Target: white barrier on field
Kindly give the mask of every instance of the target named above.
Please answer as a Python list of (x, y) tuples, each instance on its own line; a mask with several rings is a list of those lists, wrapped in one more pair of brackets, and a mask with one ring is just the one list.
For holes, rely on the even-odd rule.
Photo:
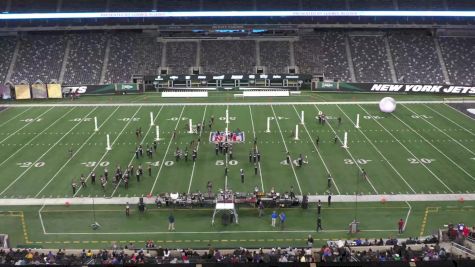
[(280, 90), (276, 90), (272, 91), (271, 90), (267, 91), (243, 91), (243, 96), (246, 97), (282, 97), (289, 96), (289, 91)]
[(162, 97), (208, 97), (208, 91), (181, 91), (177, 92), (171, 91), (164, 91), (166, 92), (162, 92)]

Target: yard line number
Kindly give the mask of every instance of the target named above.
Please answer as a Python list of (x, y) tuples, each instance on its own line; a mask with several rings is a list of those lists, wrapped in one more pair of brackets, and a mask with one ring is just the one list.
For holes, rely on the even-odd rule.
[(28, 168), (33, 165), (33, 167), (38, 168), (43, 167), (45, 166), (45, 162), (40, 161), (35, 163), (31, 162), (25, 162), (17, 163), (18, 166), (22, 168)]
[[(160, 165), (160, 161), (156, 161), (154, 162), (145, 162), (148, 164), (155, 167), (159, 167)], [(174, 165), (174, 161), (165, 161), (164, 164), (164, 166), (169, 167), (173, 166)]]
[[(225, 165), (225, 161), (223, 160), (217, 160), (216, 162), (216, 166), (223, 166)], [(238, 161), (236, 160), (231, 160), (227, 162), (229, 163), (228, 164), (233, 166), (238, 164)]]
[[(97, 162), (93, 161), (88, 161), (90, 162), (86, 162), (80, 163), (86, 167), (95, 167), (97, 164)], [(103, 161), (98, 164), (98, 165), (102, 167), (106, 167), (110, 165), (110, 162), (106, 161)]]
[(365, 159), (355, 159), (357, 160), (353, 161), (352, 159), (344, 159), (344, 163), (348, 165), (352, 165), (356, 163), (355, 162), (356, 161), (357, 164), (364, 165), (372, 161), (373, 160)]
[(421, 163), (425, 164), (429, 164), (435, 161), (435, 159), (422, 158), (418, 159), (414, 158), (409, 158), (407, 159), (410, 164), (417, 164)]
[(31, 122), (41, 122), (42, 120), (42, 118), (35, 118), (37, 119), (31, 118), (26, 118), (28, 119), (23, 119), (19, 121), (30, 123)]

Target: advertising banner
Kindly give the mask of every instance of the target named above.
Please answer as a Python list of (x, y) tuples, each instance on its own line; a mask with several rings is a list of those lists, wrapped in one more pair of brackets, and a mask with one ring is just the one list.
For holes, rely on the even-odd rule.
[(69, 93), (84, 95), (100, 95), (111, 94), (115, 94), (115, 84), (109, 84), (105, 85), (80, 85), (62, 86), (62, 92), (65, 94), (71, 94)]
[(352, 92), (371, 92), (394, 93), (402, 93), (409, 94), (413, 93), (424, 94), (435, 94), (458, 95), (475, 95), (475, 86), (450, 85), (430, 84), (405, 84), (383, 83), (357, 83), (335, 82), (318, 82), (316, 91), (329, 91)]

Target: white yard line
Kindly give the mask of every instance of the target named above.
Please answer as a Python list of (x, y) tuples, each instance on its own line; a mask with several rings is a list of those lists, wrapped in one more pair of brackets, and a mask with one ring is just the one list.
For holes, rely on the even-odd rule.
[[(249, 105), (260, 106), (267, 106), (271, 104), (268, 102), (250, 102), (228, 103), (223, 103), (205, 102), (197, 103), (177, 102), (175, 103), (62, 103), (52, 104), (54, 103), (28, 104), (0, 104), (0, 107), (50, 107), (54, 106), (61, 107), (99, 107), (114, 106), (112, 107), (121, 106), (135, 107), (142, 106), (146, 107), (149, 106), (181, 106), (185, 105), (190, 106), (200, 106), (204, 105), (213, 106), (245, 106)], [(375, 101), (345, 101), (323, 102), (313, 101), (303, 102), (305, 101), (297, 102), (273, 102), (272, 105), (336, 105), (334, 104), (343, 105), (352, 105), (356, 104), (369, 105), (379, 104), (379, 100)], [(423, 101), (407, 101), (403, 100), (397, 102), (400, 104), (445, 104), (448, 102), (443, 100)], [(459, 101), (452, 101), (449, 103), (475, 103), (475, 100), (461, 100)]]
[[(40, 160), (50, 151), (63, 139), (78, 126), (84, 121), (82, 120), (76, 124), (58, 140), (44, 153), (37, 159), (23, 172), (13, 181), (1, 192), (0, 191), (0, 195), (2, 195), (22, 177)], [(83, 117), (83, 119), (90, 115), (92, 113), (97, 109), (97, 107), (93, 109)]]
[[(437, 129), (438, 131), (442, 133), (448, 137), (456, 143), (462, 147), (466, 150), (473, 155), (475, 155), (475, 153), (471, 150), (462, 144), (457, 140), (453, 138), (453, 137), (449, 135), (445, 132), (443, 131), (438, 127), (433, 124), (428, 120), (422, 116), (419, 117), (425, 121), (425, 122), (429, 124), (433, 127)], [(411, 109), (405, 105), (401, 105), (405, 108), (411, 112), (415, 115), (419, 115)]]
[[(142, 106), (139, 106), (139, 107), (132, 116), (128, 122), (127, 120), (127, 122), (123, 128), (119, 133), (116, 138), (112, 141), (111, 146), (112, 147), (113, 147), (115, 143), (119, 138), (130, 123), (139, 111), (141, 110)], [(90, 176), (99, 165), (100, 164), (96, 164), (86, 177), (86, 182), (87, 182)], [(108, 152), (112, 150), (106, 150), (102, 156), (97, 162), (98, 163), (102, 162), (102, 161), (108, 153)], [(74, 197), (79, 193), (82, 188), (82, 185), (81, 185), (73, 196)]]
[[(226, 172), (225, 179), (225, 184), (224, 189), (225, 191), (228, 190), (228, 176)], [(228, 171), (229, 173), (228, 162), (228, 153), (225, 153), (225, 168), (228, 168), (227, 172)], [(229, 113), (226, 121), (225, 120), (226, 124), (226, 129), (229, 131)], [(227, 110), (229, 110), (229, 106), (227, 104), (226, 109)], [(228, 133), (228, 132), (224, 133), (227, 135)], [(227, 141), (227, 136), (226, 138)]]
[[(440, 113), (434, 109), (430, 107), (426, 104), (423, 105), (428, 108), (434, 112), (448, 120), (459, 127), (460, 128), (464, 130), (474, 136), (475, 136), (475, 133), (467, 129), (459, 124), (453, 120)], [(467, 116), (465, 113), (461, 113), (463, 114)], [(469, 118), (474, 119), (469, 116), (468, 116)], [(461, 112), (457, 110), (460, 114)]]
[[(350, 148), (344, 148), (345, 150), (351, 158), (357, 167), (358, 167), (360, 174), (362, 173), (362, 169), (360, 165), (359, 165), (357, 161), (353, 156), (349, 149)], [(367, 180), (369, 184), (372, 188), (376, 194), (380, 194), (378, 192), (372, 183), (369, 177), (367, 177), (366, 182)], [(333, 127), (332, 127), (330, 123), (327, 123), (330, 128), (334, 134), (336, 137), (337, 135), (337, 134)], [(338, 140), (343, 146), (343, 142), (341, 140), (341, 138), (338, 138)], [(320, 111), (316, 105), (314, 105), (315, 109), (318, 111)]]
[[(290, 151), (289, 150), (286, 144), (284, 137), (282, 133), (278, 119), (274, 110), (273, 105), (270, 105), (271, 108), (274, 116), (274, 120), (277, 124), (284, 146), (286, 150), (286, 153)], [(292, 159), (290, 157), (290, 165), (294, 175), (296, 181), (301, 195), (303, 195), (301, 187), (299, 181), (298, 177), (294, 168)]]
[(412, 206), (408, 203), (410, 202), (406, 201), (405, 202), (409, 207), (409, 209), (406, 217), (404, 223), (403, 227), (403, 231), (405, 231), (409, 218), (412, 208)]
[[(143, 144), (143, 141), (146, 139), (152, 128), (155, 128), (152, 126), (150, 126), (145, 135), (144, 138), (141, 139), (140, 144)], [(110, 197), (113, 197), (116, 191), (120, 185), (122, 180), (123, 179), (120, 179), (112, 193)], [(128, 168), (132, 163), (135, 157), (135, 154), (133, 154), (129, 162), (125, 167)], [(162, 106), (153, 120), (155, 122), (160, 114), (163, 108), (163, 106)], [(133, 177), (129, 177), (130, 180)], [(132, 176), (134, 175), (132, 174), (131, 174)]]
[[(457, 112), (458, 113), (463, 115), (472, 120), (475, 120), (475, 118), (472, 117), (457, 109), (453, 107), (446, 103), (443, 104)], [(466, 103), (464, 102), (459, 102), (462, 103)], [(428, 103), (423, 103), (426, 104), (430, 104)]]
[[(261, 183), (261, 188), (262, 192), (265, 192), (263, 181), (263, 179), (262, 174), (260, 161), (258, 161), (259, 171)], [(252, 113), (251, 107), (249, 104), (249, 109), (251, 120), (253, 135), (254, 138), (256, 138), (256, 136), (254, 124)], [(257, 147), (257, 143), (256, 146), (256, 150), (259, 151)]]
[[(165, 160), (168, 154), (169, 149), (174, 139), (173, 138), (173, 133), (171, 134), (170, 140), (164, 155), (158, 171), (150, 192), (151, 196), (152, 195), (162, 169), (164, 165)], [(181, 120), (181, 118), (185, 109), (186, 106), (183, 106), (183, 107), (180, 114), (174, 129), (175, 132)]]
[(38, 214), (42, 228), (43, 232), (43, 234), (47, 234), (44, 224), (41, 212), (45, 206), (45, 204), (38, 210)]
[[(162, 231), (140, 232), (48, 232), (44, 235), (98, 235), (102, 234), (107, 235), (137, 235), (160, 234), (168, 234), (166, 235), (174, 234), (172, 235), (179, 234), (229, 234), (252, 233), (310, 233), (315, 232), (315, 228), (311, 230), (265, 230), (233, 231), (186, 231), (178, 232)], [(391, 229), (369, 229), (367, 230), (361, 230), (360, 233), (369, 232), (396, 232), (399, 230)], [(348, 229), (331, 229), (320, 231), (323, 233), (327, 233), (348, 232)]]
[[(1, 127), (9, 122), (14, 119), (18, 117), (31, 109), (33, 107), (29, 107), (29, 108), (16, 115), (15, 116), (0, 124), (0, 128)], [(5, 109), (4, 110), (4, 111), (8, 109), (9, 108)]]
[[(449, 190), (449, 192), (454, 193), (454, 191), (450, 188), (431, 170), (426, 166), (426, 164), (420, 161), (419, 157), (415, 156), (413, 152), (410, 150), (403, 144), (388, 130), (376, 119), (373, 116), (373, 120), (389, 134), (395, 140), (410, 154), (411, 154), (413, 158), (417, 160), (417, 162), (433, 175), (437, 180)], [(371, 114), (365, 109), (359, 105), (358, 105), (367, 115), (371, 116)]]
[(26, 127), (32, 124), (33, 123), (35, 123), (38, 118), (40, 118), (47, 113), (53, 109), (53, 107), (51, 107), (44, 112), (39, 115), (31, 121), (26, 123), (26, 124), (21, 127), (14, 132), (9, 135), (2, 140), (1, 139), (0, 144), (2, 143), (12, 136), (13, 136), (20, 131)]
[[(201, 122), (201, 127), (199, 136), (200, 138), (200, 142), (198, 142), (196, 150), (197, 154), (199, 152), (199, 148), (201, 143), (201, 137), (204, 130), (204, 124), (207, 108), (206, 104), (205, 107), (203, 115)], [(190, 179), (188, 190), (188, 195), (190, 192), (192, 183), (194, 174), (195, 167), (196, 165), (196, 161), (194, 161), (193, 164), (192, 170), (191, 174)]]
[[(306, 124), (303, 124), (303, 126), (309, 137), (311, 142), (313, 145), (316, 151), (326, 170), (327, 174), (331, 176), (331, 182), (335, 185), (335, 189), (336, 189), (338, 194), (341, 194), (339, 189), (335, 181), (335, 176), (331, 173), (324, 160), (318, 148), (314, 142), (312, 137), (309, 132), (306, 126)], [(300, 121), (302, 119), (299, 114), (297, 110), (293, 104), (292, 106), (296, 113)]]
[(37, 138), (39, 137), (50, 128), (58, 122), (61, 122), (62, 118), (63, 118), (76, 108), (71, 108), (73, 109), (70, 109), (66, 112), (59, 118), (54, 121), (47, 127), (39, 133), (37, 134), (21, 147), (18, 149), (7, 158), (0, 163), (0, 167), (1, 166), (11, 158), (14, 156), (26, 147)]
[[(52, 177), (42, 188), (34, 197), (38, 197), (41, 193), (56, 177), (67, 165), (76, 155), (87, 143), (92, 137), (94, 137), (97, 132), (95, 130), (83, 143), (75, 152), (61, 167)], [(110, 115), (106, 118), (102, 124), (98, 126), (99, 129), (105, 124), (120, 107), (117, 107), (114, 111), (110, 113)]]
[[(358, 128), (358, 130), (365, 138), (369, 143), (378, 153), (389, 165), (394, 171), (404, 182), (411, 190), (415, 195), (416, 192), (412, 187), (406, 180), (399, 172), (390, 162), (383, 154), (374, 144), (361, 129), (362, 128)], [(341, 106), (336, 105), (340, 110), (353, 125), (355, 125), (352, 120), (340, 107)]]
[(401, 122), (409, 129), (423, 139), (423, 140), (437, 151), (452, 163), (463, 172), (467, 175), (473, 180), (475, 180), (475, 177), (473, 176), (469, 173), (453, 160), (449, 157), (443, 152), (435, 146), (428, 140), (410, 126), (405, 122), (399, 118), (399, 117), (394, 114), (392, 114), (393, 116)]

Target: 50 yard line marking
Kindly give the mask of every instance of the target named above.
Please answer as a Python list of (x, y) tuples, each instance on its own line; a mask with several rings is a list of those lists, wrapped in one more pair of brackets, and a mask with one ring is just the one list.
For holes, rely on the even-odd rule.
[[(251, 120), (252, 127), (253, 133), (253, 137), (256, 138), (256, 136), (254, 124), (252, 113), (251, 107), (249, 104), (249, 109)], [(265, 192), (263, 181), (263, 179), (262, 174), (260, 161), (258, 161), (259, 171), (261, 182), (262, 193), (263, 192)], [(256, 150), (259, 151), (257, 147), (257, 143), (256, 146)]]
[[(205, 105), (205, 107), (203, 115), (201, 122), (201, 127), (199, 136), (200, 138), (200, 142), (198, 142), (196, 150), (197, 154), (199, 152), (199, 148), (201, 141), (202, 132), (204, 131), (204, 122), (206, 114), (207, 109), (207, 105)], [(191, 173), (190, 180), (188, 190), (188, 195), (190, 192), (193, 179), (196, 162), (195, 160), (193, 163), (192, 171)]]
[[(139, 106), (139, 107), (135, 112), (130, 119), (116, 137), (111, 144), (111, 147), (113, 147), (115, 143), (119, 138), (130, 123), (139, 111), (141, 110), (142, 106)], [(86, 182), (87, 182), (90, 176), (99, 165), (100, 164), (96, 164), (86, 177)], [(109, 150), (106, 150), (104, 154), (102, 156), (97, 162), (102, 162), (102, 161), (107, 154), (108, 154)], [(73, 196), (74, 197), (79, 193), (82, 188), (82, 185), (81, 185)]]
[[(378, 153), (390, 166), (394, 171), (405, 183), (411, 190), (415, 195), (416, 193), (416, 192), (411, 186), (390, 162), (382, 153), (367, 136), (361, 129), (362, 128), (358, 128), (358, 130), (365, 138), (369, 143)], [(351, 119), (349, 117), (343, 110), (339, 105), (336, 105), (340, 110), (348, 119), (353, 125), (355, 125)]]
[[(225, 134), (226, 134), (226, 139), (225, 139), (226, 141), (228, 137), (227, 137), (229, 129), (229, 107), (227, 104), (226, 109), (228, 112), (228, 117), (226, 117), (226, 128), (227, 130)], [(227, 187), (228, 181), (228, 175), (226, 172), (225, 179), (225, 185), (224, 187), (225, 191), (227, 190), (228, 186)], [(225, 153), (225, 168), (228, 168), (228, 153)], [(227, 171), (229, 172), (229, 168)]]
[[(388, 130), (377, 120), (373, 117), (372, 116), (372, 120), (373, 120), (391, 136), (410, 154), (411, 154), (413, 158), (414, 158), (430, 173), (443, 185), (450, 191), (448, 192), (454, 193), (454, 191), (450, 188), (431, 170), (422, 162), (420, 160), (417, 156), (415, 156), (413, 152), (410, 150), (403, 144)], [(359, 106), (367, 115), (371, 116), (371, 114), (367, 111), (362, 106), (358, 104), (358, 108)]]
[[(341, 194), (339, 189), (336, 183), (334, 178), (335, 178), (331, 173), (324, 160), (319, 150), (314, 142), (312, 137), (309, 132), (305, 124), (303, 124), (303, 126), (309, 137), (311, 142), (313, 145), (318, 155), (324, 166), (324, 167), (328, 174), (329, 175), (331, 176), (331, 182), (335, 185), (335, 189), (336, 189), (338, 194)], [(293, 104), (292, 106), (296, 113), (300, 121), (302, 119), (299, 114), (297, 110)]]
[[(170, 147), (172, 142), (173, 142), (173, 133), (172, 136), (171, 135), (170, 140), (164, 155), (155, 179), (151, 189), (150, 192), (151, 195), (153, 195), (153, 191), (155, 187), (162, 169)], [(175, 132), (180, 122), (184, 111), (186, 106), (184, 104), (180, 114), (174, 129)]]
[[(352, 159), (354, 163), (355, 163), (358, 168), (360, 172), (360, 174), (362, 173), (362, 169), (361, 167), (355, 159), (349, 150), (349, 148), (344, 148), (345, 150)], [(368, 178), (366, 179), (376, 194), (379, 194), (375, 187), (373, 185), (371, 181), (368, 176)], [(328, 125), (331, 129), (333, 133), (337, 136), (337, 134), (335, 130), (333, 128), (329, 122)], [(315, 109), (318, 111), (320, 111), (316, 105), (314, 105)], [(342, 144), (343, 144), (340, 138), (338, 138), (338, 141)]]
[(49, 108), (44, 112), (39, 115), (32, 121), (28, 122), (24, 125), (18, 129), (14, 132), (9, 135), (2, 140), (1, 139), (0, 144), (7, 140), (9, 138), (14, 135), (18, 132), (20, 131), (31, 124), (36, 120), (44, 115), (53, 109), (54, 108)]
[[(274, 121), (276, 121), (279, 131), (280, 134), (285, 148), (287, 153), (289, 151), (286, 144), (284, 137), (281, 130), (280, 125), (273, 107), (273, 105), (270, 105), (271, 108), (274, 116)], [(301, 187), (296, 173), (294, 168), (292, 159), (290, 159), (290, 165), (294, 175), (296, 181), (301, 195), (303, 195)]]
[[(84, 121), (82, 120), (76, 124), (64, 135), (56, 142), (44, 153), (35, 161), (23, 172), (0, 193), (0, 195), (2, 195), (21, 178), (25, 174), (44, 156), (52, 149), (63, 139), (72, 131)], [(96, 107), (93, 109), (82, 118), (85, 118), (89, 116), (89, 115), (95, 111), (98, 107)]]
[[(76, 155), (87, 143), (97, 132), (95, 130), (83, 143), (75, 152), (61, 167), (53, 176), (43, 187), (34, 197), (38, 197), (41, 192), (52, 182), (61, 171), (61, 170), (67, 166), (67, 165)], [(112, 116), (120, 107), (117, 107), (114, 111), (110, 113), (110, 114), (98, 128), (100, 129)]]
[[(112, 198), (114, 195), (116, 191), (120, 185), (122, 181), (122, 177), (120, 177), (119, 181), (117, 184), (110, 197)], [(144, 138), (141, 139), (140, 144), (143, 144), (143, 142), (147, 137), (153, 127), (154, 126), (150, 126), (145, 135)], [(163, 108), (163, 106), (162, 106), (153, 120), (153, 122), (155, 122), (160, 114)], [(125, 167), (127, 168), (130, 166), (135, 157), (135, 155), (133, 154), (127, 166)], [(129, 179), (132, 179), (132, 177), (129, 177)], [(130, 175), (133, 176), (133, 174)]]

